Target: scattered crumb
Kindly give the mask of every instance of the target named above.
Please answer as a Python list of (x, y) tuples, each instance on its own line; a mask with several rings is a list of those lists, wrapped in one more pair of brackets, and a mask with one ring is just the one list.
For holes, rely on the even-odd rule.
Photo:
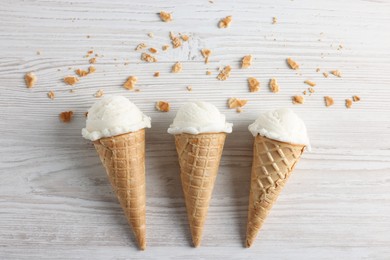
[(73, 111), (67, 111), (60, 113), (59, 117), (61, 122), (67, 123), (71, 121), (73, 116)]
[(303, 104), (304, 102), (304, 97), (299, 95), (295, 96), (293, 96), (292, 99), (293, 104)]
[(37, 51), (36, 53), (37, 55), (41, 55), (41, 51)]
[(176, 62), (172, 67), (172, 68), (171, 72), (173, 73), (177, 73), (182, 71), (182, 64), (180, 62)]
[(182, 42), (180, 38), (178, 37), (174, 37), (171, 42), (173, 47), (173, 48), (177, 48), (181, 46), (182, 44)]
[(219, 21), (218, 27), (221, 28), (225, 28), (229, 27), (231, 22), (232, 22), (232, 16), (228, 16), (224, 18)]
[(86, 53), (89, 55), (93, 54), (95, 52), (92, 50), (90, 50)]
[(206, 75), (211, 75), (213, 73), (210, 71), (206, 71)]
[(92, 74), (93, 73), (97, 70), (96, 69), (94, 66), (89, 66), (88, 70), (88, 74)]
[(88, 112), (85, 112), (84, 115), (86, 117), (88, 117)]
[(89, 63), (91, 64), (95, 64), (97, 60), (95, 56), (94, 58), (89, 59)]
[(175, 34), (171, 31), (170, 30), (169, 35), (169, 36), (172, 41), (175, 37), (176, 38)]
[(79, 83), (79, 79), (77, 77), (73, 76), (68, 76), (63, 79), (63, 80), (66, 84), (74, 86), (72, 85), (75, 85), (78, 81)]
[(27, 88), (33, 88), (37, 81), (37, 78), (35, 74), (31, 72), (30, 72), (25, 75), (25, 82), (27, 86)]
[(181, 39), (184, 41), (188, 41), (189, 40), (189, 36), (187, 35), (181, 35)]
[(160, 19), (164, 22), (168, 22), (172, 21), (172, 14), (170, 13), (164, 12), (166, 11), (162, 11), (159, 13)]
[(310, 87), (308, 89), (310, 93), (314, 93), (315, 92), (314, 88)]
[(126, 81), (123, 86), (125, 86), (123, 87), (129, 90), (133, 90), (138, 79), (136, 79), (138, 78), (134, 76), (130, 76)]
[(202, 55), (205, 59), (205, 63), (207, 64), (209, 60), (209, 58), (211, 54), (212, 53), (210, 49), (203, 48), (205, 49), (201, 49), (201, 53)]
[(331, 74), (335, 75), (333, 76), (341, 77), (341, 72), (338, 70), (335, 70), (331, 71)]
[(359, 96), (355, 95), (352, 97), (352, 98), (354, 102), (357, 102), (361, 100)]
[(162, 48), (163, 51), (167, 51), (169, 49), (169, 45), (163, 45)]
[(153, 48), (149, 48), (149, 51), (154, 54), (158, 52), (157, 49)]
[(153, 76), (155, 77), (159, 77), (160, 76), (160, 72), (155, 72)]
[(145, 43), (140, 43), (140, 45), (139, 43), (135, 49), (137, 51), (142, 50), (148, 47), (147, 46)]
[(248, 56), (244, 56), (242, 59), (242, 61), (241, 68), (246, 69), (244, 68), (249, 68), (251, 65), (252, 59), (252, 55), (246, 55)]
[(188, 86), (186, 87), (188, 91), (192, 91), (192, 86)]
[(273, 17), (272, 20), (272, 24), (276, 24), (277, 22), (277, 17)]
[(157, 59), (153, 56), (149, 54), (145, 53), (142, 53), (141, 56), (141, 60), (142, 60), (146, 62), (157, 62)]
[(231, 68), (230, 65), (228, 65), (222, 69), (217, 77), (218, 80), (224, 81), (229, 77), (231, 72)]
[(325, 105), (328, 107), (333, 105), (334, 103), (334, 102), (333, 98), (329, 96), (325, 96), (324, 98), (325, 102)]
[(154, 38), (154, 33), (153, 32), (149, 32), (147, 35), (149, 36), (147, 37)]
[(141, 90), (137, 88), (138, 89), (133, 90), (136, 92), (140, 92)]
[(273, 79), (270, 79), (269, 85), (270, 89), (273, 93), (278, 93), (280, 89), (279, 85), (276, 79), (275, 78), (271, 78)]
[(257, 79), (253, 77), (249, 77), (248, 80), (248, 84), (250, 91), (251, 92), (255, 92), (259, 91), (260, 87), (260, 83)]
[(237, 107), (236, 110), (237, 113), (239, 113), (243, 112), (243, 109), (241, 107)]
[(326, 72), (323, 72), (323, 76), (326, 78), (330, 75)]
[(306, 89), (304, 92), (303, 90), (303, 94), (306, 95), (307, 93)]
[(228, 107), (231, 108), (236, 108), (245, 106), (248, 101), (246, 100), (234, 98), (229, 98), (228, 101)]
[(48, 98), (51, 98), (49, 99), (54, 100), (55, 96), (55, 93), (53, 91), (49, 91), (47, 94)]
[(312, 81), (308, 80), (305, 80), (304, 83), (312, 87), (316, 86), (316, 83)]
[(103, 96), (104, 95), (104, 91), (100, 89), (94, 94), (94, 97), (99, 98)]
[(299, 69), (299, 64), (290, 58), (287, 58), (287, 62), (291, 69), (295, 70)]
[(156, 106), (155, 106), (157, 110), (162, 112), (166, 112), (170, 111), (170, 104), (167, 102), (162, 101), (158, 101), (157, 103), (156, 101)]
[(352, 107), (352, 100), (350, 99), (346, 99), (345, 101), (345, 105), (348, 109)]
[(78, 70), (75, 70), (75, 72), (78, 76), (83, 77), (88, 75), (89, 74), (88, 71), (80, 69), (76, 69)]
[(317, 67), (316, 72), (319, 72), (320, 70), (320, 68), (318, 68)]
[(72, 89), (68, 91), (71, 93), (75, 93), (75, 91), (76, 90)]

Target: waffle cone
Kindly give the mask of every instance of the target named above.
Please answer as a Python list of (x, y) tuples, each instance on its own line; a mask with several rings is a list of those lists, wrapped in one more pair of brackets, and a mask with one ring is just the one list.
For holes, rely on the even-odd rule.
[(140, 250), (144, 250), (146, 246), (145, 228), (145, 130), (142, 129), (136, 132), (132, 132), (112, 137), (104, 138), (95, 141), (94, 145), (105, 168), (110, 182), (128, 221), (134, 232)]
[(175, 136), (176, 147), (178, 155), (181, 173), (181, 179), (191, 233), (194, 246), (197, 247), (200, 245), (205, 221), (213, 189), (219, 166), (226, 135), (225, 133), (208, 133), (195, 135), (183, 133)]
[(254, 150), (251, 177), (251, 183), (249, 201), (248, 217), (246, 239), (246, 247), (250, 247), (254, 241), (267, 216), (278, 197), (294, 168), (304, 150), (305, 145), (298, 145), (281, 142), (258, 135), (254, 141)]

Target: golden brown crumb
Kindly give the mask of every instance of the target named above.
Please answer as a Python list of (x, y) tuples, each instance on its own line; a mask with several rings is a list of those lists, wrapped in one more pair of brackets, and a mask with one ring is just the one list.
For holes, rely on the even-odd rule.
[(77, 69), (75, 72), (78, 76), (83, 77), (88, 75), (88, 71), (86, 71), (81, 69)]
[(156, 102), (156, 108), (157, 110), (162, 112), (166, 112), (170, 111), (170, 104), (167, 102), (163, 101), (160, 101)]
[(75, 85), (78, 81), (79, 83), (79, 79), (77, 77), (73, 76), (68, 76), (63, 79), (63, 80), (66, 84), (74, 86), (72, 85)]
[(327, 72), (323, 72), (323, 76), (326, 78), (327, 78), (329, 74)]
[(153, 32), (149, 32), (147, 35), (151, 38), (155, 37), (154, 36), (154, 33)]
[(146, 62), (157, 62), (157, 59), (153, 56), (149, 54), (145, 53), (142, 53), (141, 56), (141, 60), (142, 60)]
[(89, 66), (88, 70), (88, 74), (92, 74), (93, 73), (97, 70), (96, 69), (94, 66)]
[(99, 98), (103, 96), (104, 95), (104, 91), (100, 89), (93, 95), (97, 98)]
[(255, 92), (259, 91), (260, 87), (260, 83), (256, 78), (252, 77), (251, 77), (249, 78), (248, 79), (248, 83), (250, 91), (251, 92)]
[(315, 92), (314, 88), (310, 87), (308, 89), (310, 93), (314, 93)]
[(345, 105), (348, 109), (352, 107), (352, 103), (353, 103), (351, 99), (346, 99), (345, 101)]
[(312, 87), (316, 86), (316, 83), (312, 81), (308, 80), (305, 80), (304, 83)]
[(30, 72), (25, 75), (25, 81), (28, 89), (29, 88), (33, 88), (37, 81), (37, 78), (35, 74), (31, 72)]
[(292, 99), (293, 104), (303, 104), (304, 102), (304, 97), (299, 95), (295, 95), (297, 96), (293, 96)]
[(304, 92), (303, 90), (303, 94), (306, 95), (307, 93), (306, 89)]
[(182, 71), (182, 64), (180, 62), (176, 62), (172, 67), (172, 68), (171, 72), (173, 73), (177, 73)]
[(213, 73), (210, 71), (206, 71), (206, 75), (211, 75)]
[(273, 79), (270, 79), (269, 85), (270, 89), (273, 93), (278, 93), (280, 89), (279, 85), (276, 79), (275, 78), (271, 78)]
[(147, 46), (145, 43), (140, 43), (140, 45), (139, 43), (135, 49), (137, 51), (142, 50), (148, 47)]
[(123, 87), (129, 90), (133, 90), (138, 79), (136, 79), (138, 78), (134, 76), (130, 76), (126, 81), (123, 86), (125, 86)]
[(329, 96), (325, 96), (324, 98), (326, 107), (332, 106), (334, 103), (334, 102), (333, 98)]
[(182, 44), (182, 42), (180, 38), (178, 37), (174, 37), (171, 42), (173, 47), (173, 48), (177, 48), (181, 46)]
[(287, 58), (287, 62), (291, 69), (295, 70), (299, 69), (299, 64), (290, 58)]
[(352, 97), (352, 98), (354, 102), (357, 102), (361, 100), (359, 96), (355, 95)]
[(93, 54), (95, 52), (92, 50), (90, 50), (86, 53), (89, 55)]
[(153, 76), (155, 77), (159, 77), (160, 76), (160, 72), (156, 71), (158, 72), (155, 72)]
[(231, 108), (236, 108), (245, 106), (248, 101), (243, 99), (233, 98), (229, 98), (228, 101), (228, 107)]
[(90, 65), (91, 64), (95, 64), (97, 60), (95, 57), (90, 59), (89, 60)]
[(319, 72), (320, 70), (320, 68), (318, 68), (317, 67), (316, 72)]
[(171, 31), (170, 30), (169, 35), (170, 39), (172, 40), (176, 38), (175, 34)]
[(236, 110), (237, 113), (239, 113), (243, 112), (243, 109), (241, 107), (237, 107)]
[(163, 51), (167, 51), (169, 49), (169, 45), (163, 45), (162, 48)]
[(189, 36), (187, 35), (181, 35), (181, 39), (184, 41), (188, 41), (189, 40)]
[(172, 14), (170, 13), (164, 12), (166, 11), (162, 11), (159, 13), (160, 19), (164, 22), (168, 22), (172, 21)]
[(202, 55), (205, 59), (205, 63), (207, 64), (209, 60), (209, 58), (211, 54), (212, 53), (210, 49), (203, 48), (205, 49), (201, 49), (201, 53)]
[(188, 91), (192, 91), (192, 86), (188, 86), (186, 87)]
[(338, 70), (334, 70), (330, 72), (334, 75), (334, 76), (341, 77), (341, 72)]
[(272, 20), (272, 24), (276, 24), (277, 22), (277, 17), (273, 17)]
[(249, 68), (251, 65), (252, 59), (252, 55), (246, 55), (248, 56), (244, 56), (242, 59), (241, 69), (242, 68)]
[(73, 111), (67, 111), (60, 113), (59, 117), (61, 122), (67, 123), (71, 121), (73, 116)]
[(229, 77), (231, 72), (231, 68), (230, 65), (228, 65), (222, 69), (217, 77), (218, 80), (224, 81)]
[(55, 93), (53, 91), (49, 91), (47, 94), (48, 98), (51, 98), (49, 99), (54, 100), (55, 96)]
[(229, 27), (231, 22), (232, 22), (232, 16), (228, 16), (220, 20), (218, 25), (220, 29), (221, 28), (225, 28)]
[(154, 54), (158, 52), (157, 49), (153, 48), (149, 48), (149, 51)]

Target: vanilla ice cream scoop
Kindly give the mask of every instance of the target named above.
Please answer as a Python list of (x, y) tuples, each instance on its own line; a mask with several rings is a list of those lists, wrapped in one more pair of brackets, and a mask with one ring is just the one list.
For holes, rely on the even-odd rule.
[(299, 144), (306, 145), (309, 151), (310, 149), (310, 144), (305, 124), (291, 109), (283, 108), (272, 111), (269, 111), (260, 115), (248, 128), (251, 133), (255, 136), (260, 135), (277, 141), (286, 142), (294, 144)]
[(104, 137), (110, 137), (131, 132), (135, 132), (141, 129), (151, 127), (151, 119), (142, 113), (135, 104), (125, 97), (121, 96), (106, 96), (95, 102), (92, 107), (88, 110), (88, 114), (86, 122), (86, 127), (82, 129), (82, 136), (87, 139), (94, 141)]
[(179, 109), (173, 122), (170, 126), (168, 130), (168, 134), (176, 134), (187, 133), (191, 134), (210, 133), (216, 133), (220, 132), (231, 133), (233, 124), (231, 123), (227, 123), (224, 115), (220, 113), (218, 109), (213, 105), (209, 103), (200, 101), (190, 102), (184, 105)]

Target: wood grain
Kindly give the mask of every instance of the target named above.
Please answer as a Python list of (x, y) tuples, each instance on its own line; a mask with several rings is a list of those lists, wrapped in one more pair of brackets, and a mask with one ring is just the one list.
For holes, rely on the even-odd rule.
[[(249, 1), (152, 1), (86, 0), (76, 1), (20, 1), (4, 0), (0, 9), (0, 212), (0, 259), (13, 259), (271, 259), (387, 259), (390, 252), (390, 82), (390, 36), (390, 1), (311, 1), (307, 0)], [(119, 94), (127, 96), (152, 118), (152, 128), (147, 131), (147, 249), (144, 253), (137, 250), (134, 239), (106, 178), (104, 170), (91, 143), (81, 138), (81, 129), (85, 123), (84, 113), (96, 99), (92, 96), (100, 88), (107, 94)], [(173, 138), (165, 132), (180, 105), (194, 98), (214, 103), (234, 125), (234, 130), (227, 139), (203, 237), (202, 248), (192, 249)], [(264, 226), (253, 248), (243, 249), (249, 190), (249, 179), (252, 156), (252, 137), (246, 128), (260, 112), (279, 107), (291, 107), (306, 121), (314, 151), (304, 155)], [(169, 31), (188, 34), (191, 38), (181, 48), (157, 53), (158, 62), (151, 64), (140, 62), (140, 53), (133, 50), (141, 41), (158, 49), (164, 44), (170, 44)], [(99, 55), (95, 73), (84, 78), (73, 88), (65, 85), (61, 78), (74, 73), (73, 69), (89, 67), (88, 59), (83, 57), (91, 48)], [(293, 106), (291, 96), (299, 94), (308, 87), (302, 82), (308, 79), (316, 81), (315, 94), (306, 98), (304, 106)], [(250, 100), (241, 114), (227, 109), (226, 102), (231, 96)], [(137, 76), (139, 92), (129, 92), (121, 86), (130, 75)], [(216, 80), (218, 67), (232, 65), (232, 76), (224, 82)], [(31, 70), (38, 76), (38, 82), (32, 90), (25, 87), (23, 75)], [(155, 111), (154, 105), (157, 100), (168, 100), (173, 108), (168, 114)], [(262, 82), (260, 92), (249, 93), (246, 79), (254, 76)], [(57, 114), (68, 109), (76, 113), (70, 125), (59, 122)], [(253, 67), (245, 70), (239, 69), (240, 58), (249, 54), (254, 56)], [(270, 77), (277, 78), (282, 91), (276, 95), (267, 90)], [(161, 9), (173, 13), (174, 22), (162, 23), (157, 14)], [(228, 14), (234, 17), (230, 28), (218, 29), (217, 22)], [(353, 95), (359, 95), (363, 100), (347, 110), (343, 102)], [(302, 66), (299, 72), (288, 69), (285, 60), (290, 56)], [(206, 47), (213, 51), (209, 64), (205, 64), (199, 50)], [(344, 76), (324, 78), (321, 72), (339, 69)], [(170, 73), (171, 66), (177, 61), (183, 63), (183, 72), (176, 74)], [(335, 106), (325, 108), (323, 98), (327, 94), (335, 99)], [(56, 93), (56, 100), (47, 99), (46, 93), (51, 90)], [(160, 71), (161, 77), (153, 78), (154, 71)], [(277, 24), (271, 24), (274, 16), (278, 18)], [(212, 71), (211, 77), (205, 74), (206, 70)], [(146, 36), (153, 31), (154, 39)], [(190, 84), (194, 91), (185, 90)]]

